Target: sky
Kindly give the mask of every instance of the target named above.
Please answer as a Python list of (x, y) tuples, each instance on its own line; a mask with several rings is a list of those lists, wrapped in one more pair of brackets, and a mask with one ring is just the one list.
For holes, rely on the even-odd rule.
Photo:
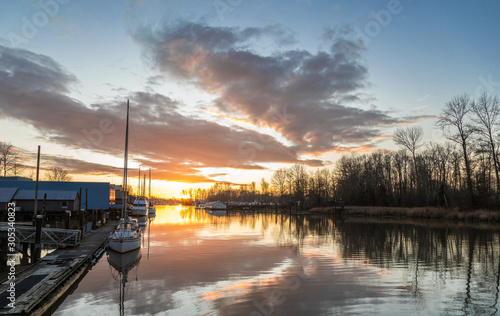
[(181, 190), (188, 187), (208, 187), (216, 181), (226, 181), (237, 184), (270, 179), (275, 170), (301, 162), (310, 168), (334, 168), (335, 161), (344, 154), (398, 149), (391, 138), (396, 128), (413, 125), (423, 126), (425, 142), (442, 142), (444, 137), (434, 124), (446, 102), (463, 92), (475, 97), (484, 92), (498, 96), (500, 89), (500, 30), (498, 1), (452, 1), (382, 0), (378, 1), (260, 0), (148, 1), (0, 0), (0, 141), (11, 143), (28, 154), (27, 165), (35, 167), (37, 146), (41, 145), (42, 169), (60, 167), (72, 174), (74, 180), (122, 183), (126, 104), (130, 100), (129, 160), (131, 183), (137, 185), (138, 170), (152, 169), (153, 194), (178, 197)]

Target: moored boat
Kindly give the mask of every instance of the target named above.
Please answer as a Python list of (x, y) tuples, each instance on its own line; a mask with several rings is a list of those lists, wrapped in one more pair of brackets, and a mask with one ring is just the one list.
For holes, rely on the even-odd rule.
[[(138, 224), (126, 217), (126, 203), (122, 203), (122, 212), (120, 221), (115, 231), (111, 234), (108, 245), (111, 250), (121, 253), (125, 253), (137, 249), (141, 247), (141, 236), (140, 232), (134, 224)], [(127, 100), (127, 108), (126, 131), (125, 145), (124, 166), (123, 186), (124, 190), (124, 201), (127, 201), (127, 174), (128, 152), (128, 136), (129, 114), (129, 103)]]
[(155, 206), (150, 204), (148, 211), (148, 215), (156, 214), (156, 210)]
[(205, 209), (216, 210), (225, 210), (227, 209), (227, 205), (223, 203), (219, 202), (210, 202), (205, 204)]
[(141, 238), (140, 231), (137, 229), (132, 227), (131, 224), (125, 221), (119, 225), (115, 232), (113, 232), (110, 238), (109, 243), (109, 247), (110, 249), (119, 253), (124, 253), (132, 251), (141, 248)]
[(148, 213), (149, 206), (149, 202), (147, 198), (139, 198), (134, 201), (131, 211), (131, 214), (134, 216), (146, 216)]

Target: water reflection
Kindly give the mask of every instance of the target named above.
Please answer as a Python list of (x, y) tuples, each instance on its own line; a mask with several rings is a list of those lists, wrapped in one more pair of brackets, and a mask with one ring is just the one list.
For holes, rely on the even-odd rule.
[(110, 249), (107, 252), (107, 258), (110, 268), (112, 272), (113, 279), (115, 280), (116, 288), (118, 288), (119, 302), (119, 315), (125, 315), (125, 301), (126, 285), (128, 281), (129, 276), (129, 272), (138, 267), (141, 257), (141, 249), (137, 249), (126, 253), (118, 253)]
[[(229, 212), (218, 217), (190, 207), (157, 207), (156, 218), (148, 220), (142, 252), (147, 251), (147, 260), (138, 265), (136, 279), (130, 288), (123, 314), (138, 315), (286, 315), (353, 314), (497, 314), (500, 279), (499, 234), (496, 226), (463, 226), (453, 223), (427, 222), (369, 221), (361, 219), (337, 220), (328, 217), (279, 214), (241, 214)], [(80, 284), (78, 289), (62, 304), (56, 314), (88, 314), (90, 308), (97, 314), (116, 314), (116, 301), (110, 293), (111, 278), (101, 266), (109, 264), (102, 259)]]

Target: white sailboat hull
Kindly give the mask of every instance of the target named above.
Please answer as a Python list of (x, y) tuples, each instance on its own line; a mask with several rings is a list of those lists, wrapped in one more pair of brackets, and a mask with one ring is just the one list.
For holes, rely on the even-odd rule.
[(114, 251), (121, 253), (125, 253), (139, 248), (141, 247), (141, 235), (134, 231), (128, 229), (124, 230), (123, 229), (119, 229), (114, 232), (109, 241), (109, 248)]
[(141, 242), (140, 237), (135, 237), (137, 238), (130, 238), (114, 239), (110, 239), (109, 244), (110, 249), (119, 253), (124, 253), (132, 251), (140, 248), (141, 246)]
[(137, 265), (142, 256), (139, 249), (137, 249), (123, 254), (113, 251), (107, 251), (108, 257), (108, 261), (117, 271), (122, 272), (125, 270), (129, 270)]

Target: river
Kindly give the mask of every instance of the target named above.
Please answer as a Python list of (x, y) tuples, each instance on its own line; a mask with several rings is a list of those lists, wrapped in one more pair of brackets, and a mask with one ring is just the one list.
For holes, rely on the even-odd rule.
[(106, 253), (57, 309), (54, 315), (264, 315), (356, 315), (360, 314), (403, 315), (454, 315), (499, 314), (500, 250), (500, 235), (498, 226), (474, 224), (465, 225), (453, 222), (350, 219), (335, 219), (326, 216), (275, 214), (247, 214), (211, 215), (202, 210), (181, 206), (157, 206), (157, 217), (150, 221), (143, 233), (143, 248), (122, 258)]

